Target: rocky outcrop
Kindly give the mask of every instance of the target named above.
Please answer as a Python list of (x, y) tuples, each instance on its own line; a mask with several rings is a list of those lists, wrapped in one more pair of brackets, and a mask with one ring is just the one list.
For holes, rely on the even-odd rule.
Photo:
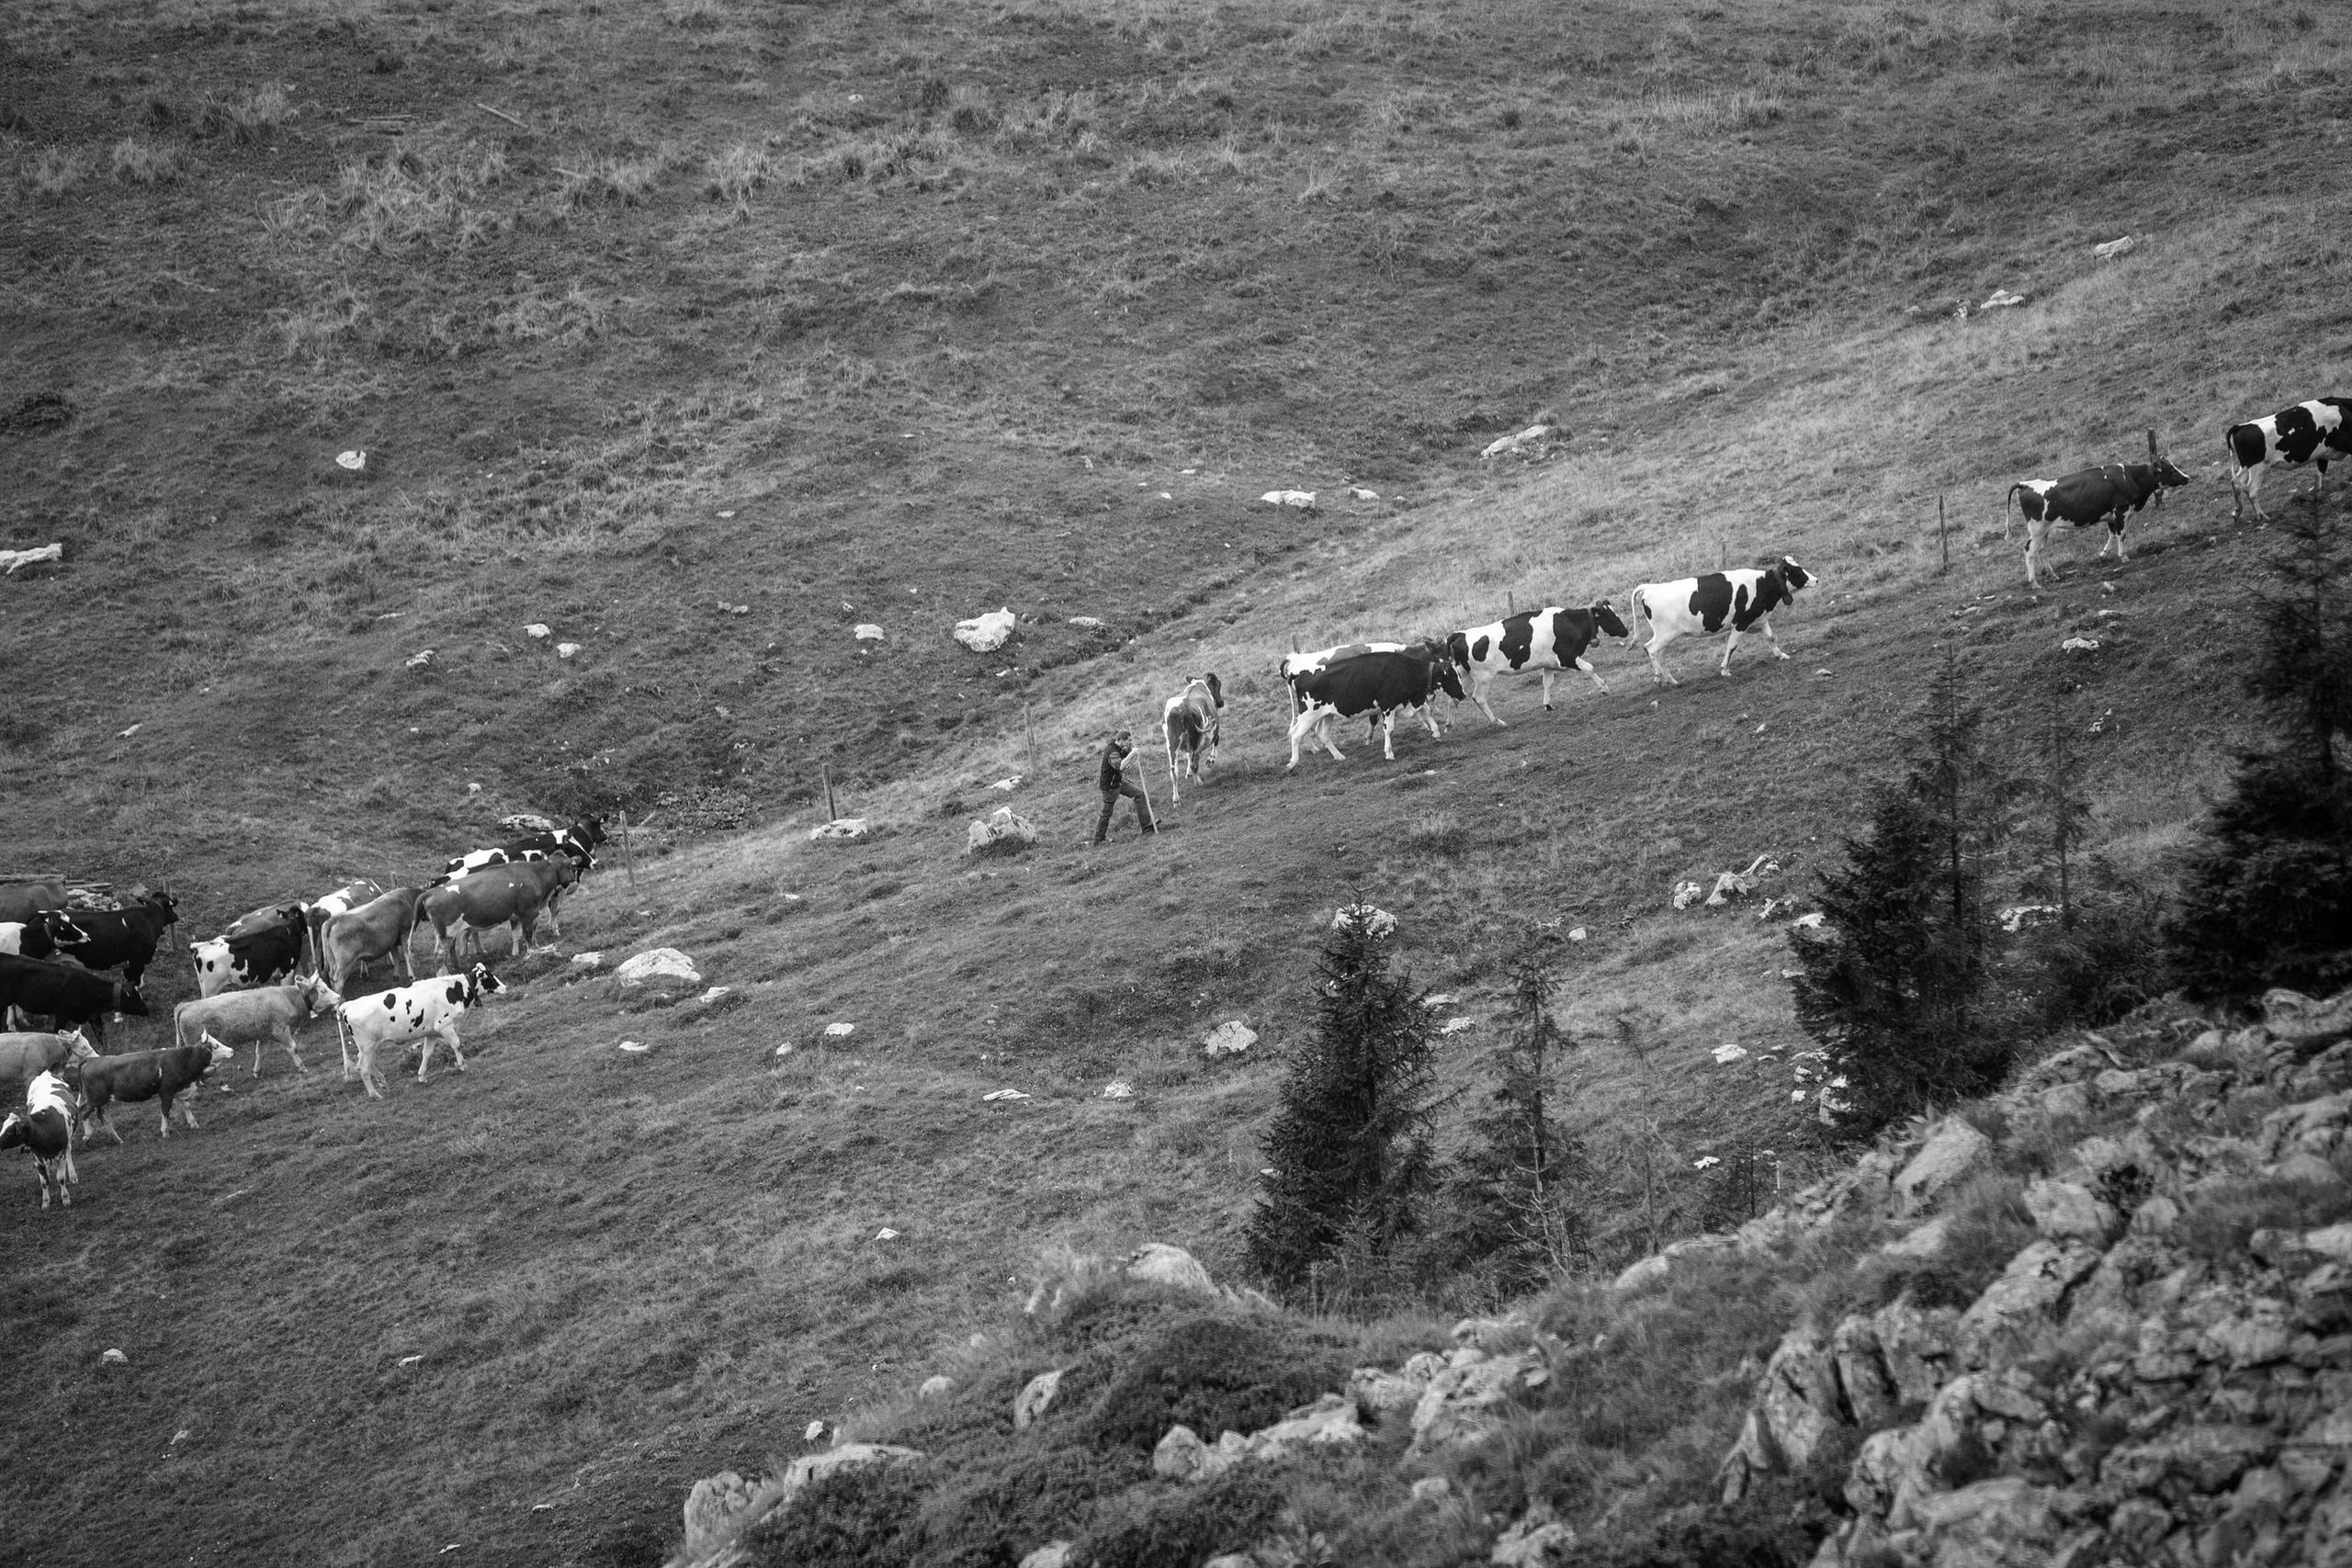
[(916, 1450), (887, 1444), (850, 1443), (797, 1460), (781, 1474), (749, 1482), (731, 1471), (700, 1480), (692, 1487), (684, 1509), (685, 1535), (680, 1551), (665, 1568), (737, 1568), (750, 1560), (737, 1540), (742, 1533), (786, 1506), (812, 1481), (841, 1468), (922, 1456)]
[[(2352, 1225), (2258, 1228), (2241, 1252), (2212, 1228), (2252, 1183), (2335, 1185), (2352, 1136), (2352, 1090), (2337, 1051), (2352, 1032), (2352, 997), (2325, 1004), (2273, 996), (2263, 1026), (2199, 1035), (2185, 1058), (2136, 1068), (2100, 1036), (2042, 1062), (2001, 1096), (2001, 1109), (2052, 1129), (2085, 1110), (2148, 1106), (2118, 1133), (2079, 1138), (2023, 1195), (2038, 1233), (1963, 1311), (1921, 1309), (1906, 1300), (1829, 1325), (1792, 1328), (1765, 1367), (1739, 1436), (1718, 1473), (1724, 1497), (1737, 1499), (1762, 1475), (1803, 1469), (1839, 1427), (1860, 1437), (1843, 1489), (1853, 1516), (1821, 1547), (1815, 1568), (1868, 1564), (2331, 1563), (2352, 1566)], [(1933, 1135), (1894, 1180), (1894, 1209), (1910, 1207), (1923, 1170), (1966, 1168), (1990, 1150), (1926, 1162)], [(2181, 1234), (2191, 1212), (2207, 1215), (2195, 1237)]]

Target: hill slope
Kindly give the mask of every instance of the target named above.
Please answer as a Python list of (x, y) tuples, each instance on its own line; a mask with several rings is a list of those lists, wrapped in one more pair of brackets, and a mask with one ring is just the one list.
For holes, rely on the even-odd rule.
[[(1500, 954), (1534, 920), (1588, 925), (1568, 981), (1580, 1124), (1607, 1157), (1611, 1247), (1628, 1257), (1731, 1201), (1686, 1168), (1703, 1154), (1777, 1150), (1792, 1185), (1816, 1159), (1771, 1069), (1700, 1070), (1713, 1043), (1794, 1044), (1774, 927), (1662, 908), (1672, 882), (1777, 853), (1786, 890), (1823, 863), (1941, 646), (1960, 645), (1999, 712), (2065, 688), (2096, 750), (2105, 847), (2141, 866), (2172, 844), (2249, 725), (2225, 597), (2260, 552), (2202, 461), (2222, 422), (2330, 387), (2344, 371), (2341, 45), (2276, 9), (1952, 6), (1933, 18), (1762, 5), (1582, 16), (1572, 36), (1544, 8), (761, 8), (700, 0), (662, 8), (27, 7), (0, 68), (8, 142), (0, 547), (65, 540), (66, 570), (1, 583), (0, 838), (13, 860), (121, 882), (169, 874), (197, 936), (272, 896), (423, 871), (515, 806), (650, 807), (657, 830), (764, 821), (593, 880), (568, 911), (567, 949), (685, 946), (727, 1005), (647, 1010), (546, 958), (473, 1031), (481, 1063), (379, 1104), (273, 1065), (188, 1138), (96, 1149), (70, 1216), (6, 1204), (10, 1381), (64, 1439), (29, 1457), (28, 1560), (409, 1559), (454, 1541), (504, 1561), (645, 1562), (667, 1548), (686, 1483), (725, 1461), (752, 1469), (806, 1422), (898, 1391), (1025, 1287), (1035, 1248), (1176, 1239), (1229, 1275), (1283, 1044), (1303, 1018), (1314, 934), (1351, 884), (1399, 913), (1415, 972), (1490, 1021)], [(1441, 628), (1785, 549), (1824, 581), (1778, 628), (1797, 662), (1677, 649), (1684, 687), (1653, 694), (1635, 655), (1604, 654), (1611, 692), (1502, 693), (1506, 719), (1281, 778), (1274, 660), (1290, 643)], [(2029, 598), (1996, 514), (2011, 479), (2134, 452), (2153, 424), (2203, 482), (2134, 523), (2134, 558)], [(1091, 750), (1200, 667), (1233, 673), (1225, 762), (1160, 843), (1086, 852)], [(963, 822), (1013, 773), (1047, 847), (1001, 866), (962, 862)], [(805, 840), (819, 764), (895, 834), (834, 852)], [(1480, 466), (1471, 454), (1548, 405), (1572, 437), (1544, 463)], [(1006, 658), (966, 655), (946, 627), (1001, 603), (1031, 615)], [(1259, 1025), (1269, 1060), (1204, 1064), (1198, 1036), (1229, 1015)], [(1315, 517), (1249, 504), (1292, 483), (1322, 492)], [(2030, 296), (2024, 309), (1951, 320), (1999, 286)], [(346, 485), (330, 457), (371, 449), (379, 478)], [(538, 621), (583, 650), (560, 662), (521, 632)], [(1952, 521), (1952, 572), (1936, 576), (1936, 500)], [(2102, 266), (2088, 245), (2130, 231), (2142, 247)], [(134, 1371), (93, 1387), (110, 1344)]]

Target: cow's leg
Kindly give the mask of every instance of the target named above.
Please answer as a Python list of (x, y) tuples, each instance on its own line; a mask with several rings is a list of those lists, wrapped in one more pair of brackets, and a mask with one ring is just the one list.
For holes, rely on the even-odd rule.
[(1171, 804), (1181, 804), (1181, 791), (1179, 784), (1178, 754), (1177, 744), (1172, 732), (1164, 731), (1164, 748), (1170, 791)]
[[(277, 1035), (298, 1071), (306, 1074), (308, 1070), (300, 1055), (295, 1035), (290, 1025), (280, 1021), (276, 1027)], [(257, 1043), (257, 1058), (260, 1048)]]
[(1586, 659), (1580, 656), (1574, 661), (1577, 668), (1592, 678), (1598, 691), (1605, 693), (1607, 689), (1605, 680), (1599, 675), (1595, 667)]
[(1389, 708), (1381, 711), (1380, 725), (1384, 759), (1394, 761), (1393, 739), (1393, 722), (1396, 709)]
[(1471, 689), (1472, 699), (1481, 711), (1498, 727), (1508, 727), (1495, 713), (1487, 700), (1487, 692), (1492, 682), (1490, 672), (1480, 671), (1473, 675)]
[(1553, 692), (1554, 670), (1546, 668), (1541, 673), (1542, 694), (1544, 707), (1548, 712), (1554, 711)]
[(1719, 675), (1729, 679), (1732, 658), (1743, 634), (1736, 626), (1727, 628), (1724, 651), (1719, 665)]
[(1784, 660), (1792, 657), (1778, 645), (1776, 634), (1771, 629), (1768, 615), (1759, 619), (1758, 626), (1766, 637), (1771, 651), (1776, 658)]
[(454, 1021), (445, 1027), (442, 1036), (447, 1042), (457, 1070), (462, 1074), (466, 1069), (465, 1061), (460, 1049), (458, 1034)]
[(2128, 522), (2120, 511), (2109, 522), (2109, 538), (2102, 544), (2100, 554), (2104, 556), (2110, 544), (2113, 547), (2118, 564), (2124, 564), (2128, 562), (2125, 545), (2125, 531)]
[(1653, 669), (1654, 685), (1679, 685), (1679, 680), (1671, 675), (1663, 663), (1662, 649), (1674, 639), (1661, 626), (1654, 630), (1652, 637), (1645, 649)]
[[(193, 1110), (193, 1105), (198, 1086), (191, 1084), (187, 1097), (179, 1101), (178, 1110), (187, 1126), (192, 1129), (198, 1127)], [(166, 1115), (168, 1121), (170, 1107), (166, 1106)]]
[(173, 1106), (173, 1097), (167, 1093), (163, 1093), (159, 1095), (160, 1109), (160, 1135), (168, 1137), (171, 1111)]
[(435, 1042), (438, 1036), (435, 1034), (427, 1034), (422, 1038), (420, 1065), (417, 1076), (417, 1082), (422, 1083), (426, 1081), (426, 1076)]

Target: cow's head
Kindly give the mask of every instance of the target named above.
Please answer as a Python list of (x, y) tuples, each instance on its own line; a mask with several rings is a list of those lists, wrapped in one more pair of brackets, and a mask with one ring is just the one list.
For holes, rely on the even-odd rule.
[(469, 991), (475, 997), (498, 993), (506, 988), (486, 964), (477, 962), (468, 975)]
[(1435, 685), (1458, 703), (1466, 699), (1466, 693), (1455, 666), (1445, 649), (1441, 649), (1431, 666)]
[(145, 1017), (151, 1010), (138, 988), (119, 979), (114, 982), (115, 1005), (111, 1010), (123, 1015)]
[(2154, 462), (2154, 470), (2156, 482), (2160, 488), (2177, 488), (2190, 483), (2190, 477), (2166, 458), (2159, 457)]
[(59, 1032), (59, 1036), (67, 1045), (69, 1061), (80, 1063), (96, 1057), (97, 1053), (79, 1026), (73, 1029)]
[(93, 939), (89, 931), (73, 919), (70, 914), (63, 910), (48, 910), (36, 917), (45, 928), (51, 942), (59, 946), (70, 946), (89, 943)]
[(323, 1016), (341, 1003), (344, 998), (316, 976), (299, 976), (294, 984), (312, 1017)]
[(573, 831), (583, 845), (591, 849), (606, 841), (606, 835), (600, 818), (592, 817), (575, 825)]
[(176, 925), (176, 902), (169, 893), (157, 892), (149, 894), (145, 902), (163, 916), (166, 925)]
[(232, 1047), (221, 1042), (206, 1031), (201, 1035), (199, 1044), (208, 1049), (208, 1054), (205, 1069), (226, 1065), (233, 1061), (235, 1053)]
[(1449, 665), (1459, 668), (1467, 668), (1471, 663), (1467, 634), (1463, 631), (1456, 631), (1448, 635), (1442, 645), (1445, 660)]
[(1605, 599), (1592, 603), (1589, 609), (1600, 631), (1612, 637), (1624, 638), (1631, 635), (1626, 624), (1620, 618), (1610, 602)]
[(1781, 576), (1787, 596), (1792, 601), (1796, 591), (1812, 585), (1815, 577), (1792, 558), (1784, 556), (1773, 570)]

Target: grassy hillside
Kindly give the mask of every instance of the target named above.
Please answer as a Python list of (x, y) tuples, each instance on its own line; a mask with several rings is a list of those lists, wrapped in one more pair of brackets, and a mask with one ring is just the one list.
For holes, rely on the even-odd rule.
[[(267, 897), (421, 871), (518, 806), (651, 810), (658, 854), (579, 891), (565, 951), (682, 945), (729, 998), (651, 1010), (541, 957), (474, 1030), (480, 1064), (378, 1102), (273, 1063), (188, 1136), (95, 1150), (70, 1216), (5, 1202), (6, 1379), (58, 1438), (26, 1454), (22, 1561), (413, 1561), (452, 1542), (490, 1561), (640, 1563), (660, 1556), (693, 1476), (789, 1452), (804, 1422), (901, 1392), (1025, 1291), (1041, 1248), (1176, 1240), (1229, 1276), (1283, 1044), (1303, 1021), (1315, 935), (1351, 885), (1398, 913), (1415, 973), (1490, 1021), (1502, 956), (1537, 921), (1589, 927), (1566, 972), (1580, 1125), (1605, 1156), (1612, 1257), (1700, 1223), (1728, 1200), (1690, 1162), (1769, 1148), (1792, 1183), (1819, 1159), (1773, 1067), (1713, 1068), (1707, 1047), (1793, 1045), (1777, 927), (1664, 907), (1671, 883), (1776, 853), (1785, 891), (1822, 863), (1945, 647), (2005, 715), (2063, 690), (2093, 745), (2103, 848), (2154, 867), (2252, 725), (2236, 683), (2260, 531), (2228, 529), (2220, 424), (2339, 384), (2346, 368), (2345, 48), (2314, 13), (2252, 6), (1708, 6), (1684, 13), (1521, 6), (372, 6), (301, 4), (19, 8), (0, 49), (0, 548), (64, 540), (66, 568), (0, 582), (0, 865), (172, 882), (196, 937)], [(1778, 627), (1795, 661), (1678, 648), (1683, 687), (1654, 694), (1636, 654), (1603, 650), (1611, 693), (1501, 691), (1506, 719), (1282, 774), (1275, 660), (1291, 640), (1430, 631), (1786, 549), (1824, 581)], [(1227, 674), (1227, 758), (1159, 843), (1089, 852), (1091, 750), (1202, 667)], [(2032, 598), (1998, 512), (2010, 480), (2138, 452), (2152, 424), (2200, 482), (2135, 522), (2128, 568), (2060, 543), (2064, 580)], [(1011, 773), (1047, 843), (1019, 862), (966, 863), (963, 827)], [(806, 842), (820, 765), (892, 834), (846, 851)], [(1480, 464), (1477, 449), (1549, 408), (1571, 435), (1555, 457)], [(955, 646), (953, 621), (1005, 604), (1034, 619), (995, 657)], [(1234, 1015), (1264, 1032), (1252, 1060), (1204, 1063), (1199, 1036)], [(1316, 516), (1251, 504), (1294, 484), (1323, 495)], [(358, 446), (377, 477), (345, 483), (331, 458)], [(1999, 287), (2025, 308), (1952, 320)], [(1483, 1028), (1448, 1063), (1469, 1084)]]

